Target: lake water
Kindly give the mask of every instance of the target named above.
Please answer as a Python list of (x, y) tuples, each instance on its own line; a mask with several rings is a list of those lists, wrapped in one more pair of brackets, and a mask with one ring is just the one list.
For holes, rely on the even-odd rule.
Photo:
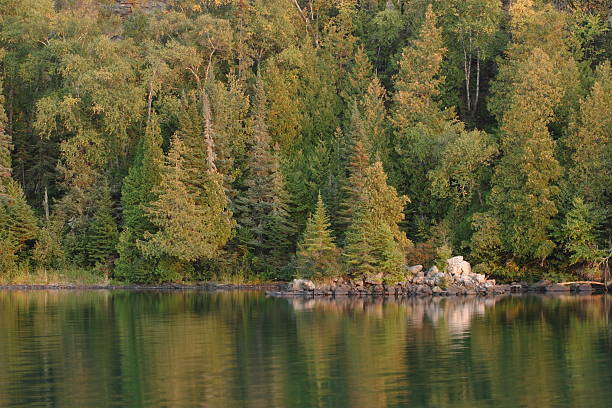
[(609, 319), (611, 298), (603, 296), (512, 296), (493, 298), (466, 297), (392, 300), (374, 299), (313, 300), (266, 298), (262, 292), (203, 293), (199, 292), (58, 291), (0, 291), (0, 407), (418, 407), (612, 407), (612, 326)]

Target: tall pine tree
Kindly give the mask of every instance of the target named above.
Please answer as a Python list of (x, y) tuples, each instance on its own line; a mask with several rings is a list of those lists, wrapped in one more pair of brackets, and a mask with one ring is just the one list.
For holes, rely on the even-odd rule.
[(277, 150), (272, 148), (266, 122), (266, 99), (262, 80), (258, 77), (253, 116), (253, 137), (246, 180), (246, 190), (238, 200), (237, 205), (239, 216), (239, 225), (243, 229), (242, 234), (248, 236), (247, 244), (256, 256), (270, 259), (274, 267), (281, 266), (285, 253), (291, 249), (294, 230), (289, 217), (289, 197), (285, 187), (285, 181), (281, 168)]

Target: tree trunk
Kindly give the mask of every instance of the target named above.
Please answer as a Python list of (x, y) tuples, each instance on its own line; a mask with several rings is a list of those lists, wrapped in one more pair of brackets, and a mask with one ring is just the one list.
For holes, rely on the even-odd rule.
[(464, 73), (465, 83), (466, 95), (467, 111), (470, 112), (472, 111), (471, 106), (470, 82), (471, 70), (471, 53), (468, 53), (464, 45), (463, 49), (464, 53)]
[(473, 105), (473, 111), (476, 112), (477, 107), (479, 99), (480, 78), (480, 50), (478, 50), (477, 53), (476, 63), (477, 63), (476, 84), (475, 97)]

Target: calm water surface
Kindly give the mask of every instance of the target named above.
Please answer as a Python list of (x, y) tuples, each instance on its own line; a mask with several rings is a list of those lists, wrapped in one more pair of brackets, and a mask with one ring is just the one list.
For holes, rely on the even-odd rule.
[(84, 291), (80, 292), (0, 291), (0, 407), (389, 407), (612, 407), (612, 327), (609, 320), (611, 298), (592, 296), (469, 298), (386, 300), (327, 300), (269, 299), (259, 292), (202, 293), (196, 292), (130, 292)]

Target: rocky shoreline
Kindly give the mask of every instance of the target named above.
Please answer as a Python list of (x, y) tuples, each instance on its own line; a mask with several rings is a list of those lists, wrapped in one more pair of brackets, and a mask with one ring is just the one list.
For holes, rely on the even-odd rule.
[(387, 285), (382, 282), (382, 275), (377, 275), (365, 280), (348, 280), (341, 278), (337, 278), (327, 283), (316, 284), (310, 280), (304, 279), (297, 279), (276, 291), (267, 291), (268, 296), (288, 297), (293, 296), (421, 296), (496, 295), (508, 293), (542, 292), (567, 293), (573, 292), (588, 293), (602, 291), (604, 287), (594, 287), (589, 284), (563, 285), (553, 283), (549, 281), (540, 281), (534, 284), (519, 283), (505, 284), (497, 284), (495, 280), (489, 279), (484, 275), (472, 272), (470, 264), (461, 257), (457, 256), (447, 260), (447, 264), (444, 273), (435, 266), (425, 271), (422, 265), (407, 267), (407, 271), (410, 276), (406, 281), (391, 285)]

